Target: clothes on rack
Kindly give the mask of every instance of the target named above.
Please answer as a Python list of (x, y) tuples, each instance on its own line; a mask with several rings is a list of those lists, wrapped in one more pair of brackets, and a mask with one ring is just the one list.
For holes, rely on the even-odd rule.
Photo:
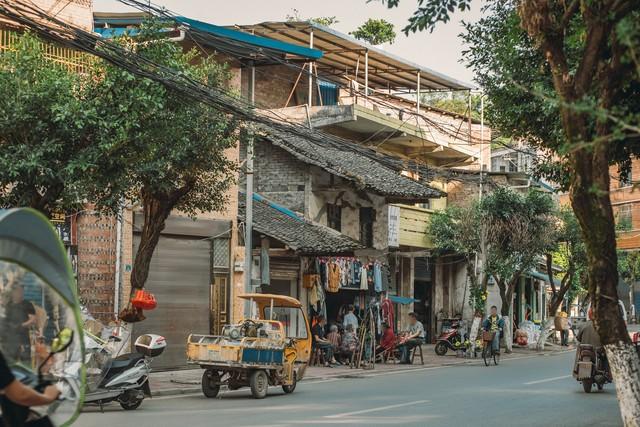
[(389, 289), (389, 268), (387, 264), (377, 260), (373, 261), (369, 260), (365, 261), (354, 257), (319, 257), (308, 259), (303, 262), (303, 275), (305, 287), (309, 289), (316, 279), (326, 291), (334, 293), (343, 288), (350, 289), (368, 290), (372, 296)]

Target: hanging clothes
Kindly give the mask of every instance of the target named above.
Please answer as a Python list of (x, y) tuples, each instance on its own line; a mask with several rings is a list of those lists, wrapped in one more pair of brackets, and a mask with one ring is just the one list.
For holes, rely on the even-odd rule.
[(318, 311), (317, 306), (319, 301), (318, 292), (318, 282), (314, 282), (309, 290), (309, 304), (314, 307), (314, 310)]
[(396, 327), (395, 326), (395, 315), (392, 301), (385, 297), (381, 303), (381, 308), (383, 320), (392, 328)]
[(382, 271), (380, 263), (376, 262), (375, 261), (373, 268), (373, 275), (374, 289), (376, 293), (382, 292)]
[(339, 292), (340, 287), (341, 271), (338, 262), (332, 262), (327, 264), (328, 272), (328, 280), (327, 291), (333, 293)]
[(351, 265), (352, 275), (352, 286), (356, 288), (360, 288), (361, 278), (361, 269), (362, 265), (358, 260), (354, 260)]
[(320, 286), (326, 289), (328, 284), (328, 280), (327, 282), (328, 276), (327, 268), (327, 264), (324, 260), (319, 263), (319, 264)]
[(360, 269), (360, 289), (363, 290), (368, 290), (368, 273), (365, 265), (363, 264)]

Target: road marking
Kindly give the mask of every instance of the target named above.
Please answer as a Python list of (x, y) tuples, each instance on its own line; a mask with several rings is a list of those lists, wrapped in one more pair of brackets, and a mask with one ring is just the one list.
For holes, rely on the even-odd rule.
[(407, 402), (399, 404), (391, 405), (363, 410), (337, 414), (325, 416), (324, 418), (334, 419), (337, 418), (341, 418), (350, 416), (355, 415), (359, 415), (367, 413), (376, 412), (392, 409), (420, 404), (430, 402), (429, 400), (418, 400), (420, 401)]
[(563, 379), (569, 378), (572, 376), (570, 375), (565, 375), (563, 376), (550, 378), (539, 380), (529, 382), (525, 382), (524, 385), (531, 385), (549, 382), (555, 381)]

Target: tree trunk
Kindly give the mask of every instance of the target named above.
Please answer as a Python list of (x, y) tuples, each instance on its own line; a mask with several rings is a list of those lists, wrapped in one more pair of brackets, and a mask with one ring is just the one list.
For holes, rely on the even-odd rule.
[[(150, 263), (161, 234), (165, 227), (166, 221), (172, 209), (174, 204), (165, 198), (158, 198), (148, 192), (143, 190), (141, 196), (143, 206), (144, 222), (141, 232), (139, 245), (135, 257), (131, 274), (131, 298), (137, 290), (143, 289), (149, 274)], [(144, 316), (141, 309), (138, 309), (129, 305), (123, 309), (119, 316), (121, 319), (131, 323), (144, 320)]]
[(505, 316), (501, 316), (504, 322), (504, 330), (503, 328), (504, 337), (505, 353), (512, 353), (513, 343), (513, 331), (512, 318), (509, 314)]
[(536, 351), (543, 351), (546, 343), (546, 338), (554, 322), (554, 317), (549, 317), (545, 319), (541, 327), (541, 331), (536, 346)]
[(594, 317), (594, 324), (608, 355), (617, 390), (620, 408), (625, 426), (640, 426), (640, 359), (632, 346), (626, 327), (619, 310), (617, 288), (618, 278), (616, 245), (613, 213), (609, 195), (609, 167), (606, 155), (606, 147), (596, 146), (592, 153), (580, 150), (574, 154), (575, 173), (572, 178), (571, 189), (571, 202), (583, 232), (588, 260), (588, 279), (589, 291)]
[[(549, 317), (544, 322), (541, 328), (541, 333), (537, 343), (537, 351), (544, 351), (544, 347), (546, 343), (546, 339), (549, 331), (554, 323), (554, 319), (560, 306), (561, 306), (565, 296), (571, 286), (573, 273), (569, 271), (562, 281), (560, 289), (552, 294), (552, 299), (549, 308)], [(550, 274), (550, 280), (554, 279)], [(553, 288), (555, 291), (555, 286)]]

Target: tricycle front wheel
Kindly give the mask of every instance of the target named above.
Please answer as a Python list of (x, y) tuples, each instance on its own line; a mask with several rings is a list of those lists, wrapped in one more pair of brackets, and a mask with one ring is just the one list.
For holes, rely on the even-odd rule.
[(218, 395), (220, 388), (220, 376), (218, 372), (210, 369), (206, 369), (203, 374), (201, 383), (202, 389), (204, 395), (209, 398), (214, 398)]
[(268, 384), (268, 378), (267, 373), (263, 370), (256, 370), (251, 373), (250, 378), (250, 386), (253, 397), (257, 399), (262, 399), (267, 396)]
[(295, 371), (293, 373), (292, 384), (290, 385), (283, 385), (282, 387), (283, 391), (287, 394), (293, 393), (294, 389), (295, 390), (297, 383), (297, 375)]

